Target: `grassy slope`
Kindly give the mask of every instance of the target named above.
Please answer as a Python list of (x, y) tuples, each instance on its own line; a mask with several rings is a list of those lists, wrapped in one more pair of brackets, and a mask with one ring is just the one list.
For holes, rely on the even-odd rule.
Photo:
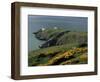
[(64, 31), (64, 29), (51, 29), (49, 28), (45, 30), (44, 31), (40, 30), (34, 33), (38, 39), (43, 40), (47, 40), (54, 36), (55, 36), (59, 33)]
[[(38, 50), (30, 52), (29, 53), (28, 60), (29, 66), (36, 66), (51, 65), (56, 65), (61, 64), (59, 65), (72, 64), (86, 64), (87, 62), (87, 46), (83, 47), (80, 47), (80, 45), (85, 43), (86, 41), (87, 43), (87, 33), (85, 32), (68, 32), (70, 33), (66, 33), (61, 36), (62, 37), (57, 38), (57, 44), (56, 42), (55, 46), (48, 47), (46, 48), (42, 48)], [(37, 36), (37, 38), (39, 38), (43, 40), (47, 40), (52, 37), (53, 38), (55, 38), (57, 34), (61, 33), (62, 32), (66, 30), (62, 29), (58, 29), (56, 30), (52, 29), (48, 29), (44, 31), (42, 31), (44, 32), (40, 31), (34, 34), (38, 35)]]
[(88, 42), (87, 41), (87, 33), (85, 32), (68, 32), (70, 33), (65, 33), (63, 36), (58, 39), (57, 44), (62, 45), (63, 44), (76, 43), (80, 44)]

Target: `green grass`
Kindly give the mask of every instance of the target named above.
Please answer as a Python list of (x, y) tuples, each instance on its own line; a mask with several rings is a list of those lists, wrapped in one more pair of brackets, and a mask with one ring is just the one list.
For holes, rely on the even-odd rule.
[[(41, 66), (56, 65), (77, 64), (87, 64), (87, 58), (88, 60), (87, 51), (87, 32), (74, 32), (68, 31), (70, 32), (65, 32), (67, 30), (63, 29), (47, 29), (43, 31), (41, 31), (41, 30), (36, 33), (35, 33), (37, 38), (43, 40), (47, 41), (48, 40), (51, 38), (56, 40), (55, 45), (46, 47), (45, 48), (41, 48), (37, 50), (29, 52), (28, 55), (28, 65), (31, 66)], [(64, 32), (61, 36), (58, 37), (58, 35), (62, 32)], [(86, 51), (83, 50), (86, 49)]]
[(60, 33), (64, 31), (66, 29), (59, 29), (61, 28), (57, 29), (53, 29), (49, 28), (43, 31), (39, 30), (39, 31), (35, 33), (37, 38), (39, 39), (43, 38), (41, 39), (46, 40), (50, 39), (50, 38), (55, 36)]
[[(55, 59), (58, 55), (59, 53), (59, 56), (62, 56), (63, 53), (74, 48), (77, 48), (78, 46), (78, 44), (69, 44), (69, 45), (55, 46), (41, 49), (34, 51), (30, 52), (29, 55), (29, 60), (28, 58), (29, 62), (28, 60), (29, 66), (41, 65), (42, 63), (42, 65), (46, 63), (47, 61), (48, 63), (50, 59), (51, 60), (53, 57), (55, 62), (57, 60)], [(75, 55), (74, 54), (74, 56), (75, 56)]]
[(58, 39), (57, 44), (60, 45), (72, 43), (79, 43), (77, 44), (87, 43), (87, 32), (68, 32), (70, 33), (65, 33), (63, 36)]
[(59, 64), (61, 65), (65, 65), (68, 64), (66, 65), (73, 64), (87, 64), (87, 58), (88, 58), (86, 53), (82, 54), (81, 54), (78, 56), (69, 60), (65, 61)]

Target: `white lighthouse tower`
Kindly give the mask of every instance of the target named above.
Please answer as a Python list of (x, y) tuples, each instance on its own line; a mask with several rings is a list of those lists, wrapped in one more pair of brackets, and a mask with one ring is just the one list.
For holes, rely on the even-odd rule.
[(57, 29), (57, 27), (54, 27), (54, 29)]
[(46, 29), (44, 28), (40, 29), (43, 31)]

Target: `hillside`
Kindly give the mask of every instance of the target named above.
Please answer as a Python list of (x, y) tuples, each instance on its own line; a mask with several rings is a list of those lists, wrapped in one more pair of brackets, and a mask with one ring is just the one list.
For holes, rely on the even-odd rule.
[(41, 30), (41, 29), (38, 31), (33, 33), (37, 39), (45, 41), (45, 43), (39, 46), (40, 48), (40, 49), (30, 52), (29, 53), (28, 60), (29, 66), (40, 66), (55, 65), (59, 65), (74, 64), (86, 64), (87, 62), (87, 50), (88, 52), (87, 47), (87, 32), (80, 32), (70, 31), (63, 29), (53, 29), (47, 28), (49, 29)]

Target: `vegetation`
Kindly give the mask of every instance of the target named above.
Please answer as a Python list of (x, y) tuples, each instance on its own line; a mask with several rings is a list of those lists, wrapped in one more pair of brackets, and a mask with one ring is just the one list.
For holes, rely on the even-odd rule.
[(87, 51), (88, 53), (87, 46), (87, 32), (78, 32), (70, 31), (63, 29), (47, 29), (43, 30), (39, 30), (39, 31), (34, 33), (37, 39), (41, 40), (45, 40), (45, 43), (39, 46), (40, 48), (40, 49), (33, 51), (29, 52), (28, 61), (28, 65), (31, 66), (42, 66), (55, 65), (59, 65), (74, 64), (87, 64), (87, 58), (88, 60)]

